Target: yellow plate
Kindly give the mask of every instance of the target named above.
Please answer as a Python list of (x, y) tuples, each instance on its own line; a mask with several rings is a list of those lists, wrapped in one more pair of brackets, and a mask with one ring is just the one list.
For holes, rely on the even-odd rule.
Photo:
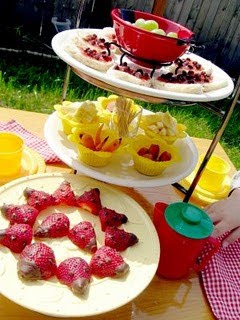
[(18, 175), (13, 176), (9, 177), (0, 177), (0, 185), (2, 185), (8, 182), (16, 179), (22, 177), (30, 175), (37, 173), (44, 173), (46, 168), (46, 165), (44, 160), (40, 154), (30, 148), (25, 146), (23, 152), (21, 167), (21, 169)]
[[(27, 308), (44, 314), (68, 319), (72, 317), (87, 317), (111, 311), (129, 302), (138, 296), (148, 285), (155, 274), (158, 265), (160, 250), (158, 235), (149, 216), (140, 205), (124, 193), (106, 184), (90, 178), (72, 174), (50, 173), (45, 173), (22, 178), (8, 183), (0, 188), (0, 206), (4, 203), (25, 204), (23, 190), (28, 187), (53, 193), (65, 179), (69, 182), (76, 195), (80, 195), (91, 188), (99, 188), (102, 202), (104, 206), (126, 214), (129, 221), (121, 227), (128, 232), (133, 232), (139, 238), (139, 242), (134, 246), (127, 249), (121, 254), (130, 267), (129, 273), (123, 278), (115, 279), (107, 278), (101, 279), (93, 277), (87, 294), (83, 297), (78, 297), (71, 292), (68, 287), (58, 282), (55, 276), (47, 281), (21, 281), (17, 274), (17, 255), (10, 252), (7, 248), (1, 247), (0, 266), (0, 293), (9, 299)], [(104, 244), (104, 232), (102, 232), (99, 217), (77, 207), (58, 206), (45, 209), (38, 217), (34, 228), (49, 214), (55, 212), (64, 212), (69, 218), (71, 227), (82, 221), (87, 220), (93, 224), (96, 233), (98, 248)], [(44, 243), (50, 246), (54, 251), (58, 264), (65, 259), (72, 257), (82, 257), (89, 263), (91, 255), (78, 248), (67, 237), (51, 239), (44, 239)], [(0, 224), (2, 228), (7, 227), (8, 221), (0, 214)]]
[[(227, 176), (224, 181), (222, 185), (222, 188), (220, 189), (216, 192), (211, 192), (207, 190), (202, 188), (198, 185), (196, 187), (193, 193), (192, 197), (198, 201), (202, 202), (204, 204), (210, 204), (219, 200), (226, 198), (230, 190), (231, 177)], [(195, 177), (196, 171), (194, 170), (195, 171), (186, 178), (180, 182), (185, 188), (189, 188), (192, 182), (194, 177)]]

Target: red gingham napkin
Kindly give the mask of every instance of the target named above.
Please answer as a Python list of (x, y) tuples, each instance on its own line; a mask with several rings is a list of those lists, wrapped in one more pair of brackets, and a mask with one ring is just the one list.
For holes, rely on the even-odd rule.
[[(222, 248), (215, 254), (210, 262), (202, 272), (203, 283), (209, 303), (213, 312), (217, 319), (222, 320), (240, 320), (240, 239), (226, 248)], [(208, 247), (205, 248), (204, 255), (208, 253)]]
[(12, 120), (6, 123), (1, 123), (0, 121), (0, 131), (7, 131), (12, 132), (17, 134), (23, 138), (26, 145), (42, 155), (46, 163), (58, 163), (62, 161), (53, 153), (53, 152), (48, 145), (47, 142), (37, 137), (25, 129), (18, 123), (14, 120)]

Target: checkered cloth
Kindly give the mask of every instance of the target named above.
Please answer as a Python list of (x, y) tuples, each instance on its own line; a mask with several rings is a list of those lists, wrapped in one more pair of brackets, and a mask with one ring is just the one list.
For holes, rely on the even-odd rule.
[(37, 137), (25, 129), (18, 123), (14, 120), (10, 120), (12, 121), (5, 123), (0, 122), (0, 131), (6, 131), (10, 132), (15, 133), (22, 137), (26, 145), (42, 155), (46, 163), (58, 163), (62, 161), (53, 153), (53, 152), (48, 145), (47, 142)]
[[(214, 255), (211, 261), (202, 272), (203, 283), (212, 311), (217, 319), (222, 320), (240, 320), (240, 240), (239, 240), (225, 248), (221, 248), (218, 253)], [(209, 249), (207, 246), (203, 254), (206, 255)]]

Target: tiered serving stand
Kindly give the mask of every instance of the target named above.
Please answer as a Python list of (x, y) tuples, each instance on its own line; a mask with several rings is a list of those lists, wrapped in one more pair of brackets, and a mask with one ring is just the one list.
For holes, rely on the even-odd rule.
[[(52, 44), (53, 49), (58, 56), (70, 66), (72, 71), (79, 77), (92, 84), (103, 89), (108, 90), (122, 96), (140, 100), (152, 103), (168, 103), (182, 106), (197, 103), (202, 107), (215, 114), (221, 118), (221, 124), (217, 131), (205, 156), (188, 190), (177, 182), (183, 179), (192, 172), (197, 163), (197, 150), (192, 141), (189, 137), (185, 138), (192, 152), (191, 165), (188, 165), (188, 170), (185, 170), (182, 175), (179, 175), (177, 180), (161, 179), (149, 180), (147, 177), (131, 184), (131, 181), (126, 182), (120, 179), (115, 183), (120, 185), (144, 187), (155, 186), (161, 186), (171, 184), (185, 195), (183, 201), (188, 202), (201, 176), (203, 171), (207, 164), (228, 123), (237, 102), (240, 92), (240, 82), (239, 80), (235, 88), (231, 79), (225, 72), (216, 66), (212, 66), (216, 72), (227, 79), (228, 83), (227, 87), (204, 94), (194, 94), (176, 93), (148, 88), (139, 87), (132, 84), (115, 79), (109, 78), (109, 76), (103, 73), (90, 68), (77, 61), (64, 51), (63, 47), (65, 42), (76, 30), (73, 29), (62, 32), (53, 37)], [(57, 118), (56, 115), (52, 115), (46, 124), (45, 131), (46, 138), (49, 144), (61, 159), (76, 170), (78, 170), (100, 180), (114, 183), (114, 181), (107, 180), (103, 169), (100, 175), (94, 169), (83, 167), (76, 161), (72, 161), (56, 147), (55, 143), (58, 135), (55, 128), (55, 139), (50, 133), (54, 125), (54, 121), (53, 117)], [(225, 112), (210, 102), (219, 100), (228, 98), (228, 105)], [(64, 82), (63, 96), (65, 99), (68, 85), (68, 75)], [(200, 58), (192, 53), (192, 55), (198, 58)], [(96, 31), (94, 28), (92, 31)]]

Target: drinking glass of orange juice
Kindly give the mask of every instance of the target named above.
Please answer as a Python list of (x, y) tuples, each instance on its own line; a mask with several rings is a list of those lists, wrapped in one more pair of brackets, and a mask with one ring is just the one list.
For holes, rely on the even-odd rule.
[(8, 132), (0, 132), (0, 177), (4, 177), (13, 176), (19, 173), (19, 172), (21, 168), (21, 163), (24, 144), (22, 138), (15, 134)]

